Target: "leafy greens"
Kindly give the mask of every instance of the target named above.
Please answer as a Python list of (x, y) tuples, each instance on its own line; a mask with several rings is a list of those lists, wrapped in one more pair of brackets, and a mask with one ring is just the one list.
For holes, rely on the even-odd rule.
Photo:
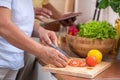
[(79, 25), (79, 29), (78, 36), (83, 37), (95, 39), (103, 39), (110, 38), (114, 39), (117, 38), (117, 34), (116, 30), (112, 25), (105, 21), (98, 22), (96, 21), (90, 21), (90, 22), (83, 24)]

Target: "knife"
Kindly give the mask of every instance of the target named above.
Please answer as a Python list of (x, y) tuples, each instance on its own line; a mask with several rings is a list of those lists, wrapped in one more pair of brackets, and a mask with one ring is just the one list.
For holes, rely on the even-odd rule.
[(69, 55), (59, 47), (52, 43), (47, 45), (49, 45), (49, 46), (59, 51), (64, 55), (69, 58)]

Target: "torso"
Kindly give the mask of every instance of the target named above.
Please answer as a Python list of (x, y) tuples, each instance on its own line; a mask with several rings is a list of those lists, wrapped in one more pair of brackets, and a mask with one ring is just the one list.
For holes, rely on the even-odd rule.
[[(18, 27), (27, 35), (30, 37), (32, 33), (34, 21), (34, 12), (32, 2), (32, 0), (10, 0), (9, 4), (7, 0), (2, 1), (4, 2), (0, 1), (1, 4), (5, 4), (5, 3), (9, 5), (11, 5), (12, 18), (13, 24), (14, 22), (17, 26)], [(24, 63), (24, 55), (23, 50), (21, 50), (15, 47), (8, 43), (5, 39), (0, 36), (0, 67), (15, 69), (19, 69), (19, 68), (23, 67)]]

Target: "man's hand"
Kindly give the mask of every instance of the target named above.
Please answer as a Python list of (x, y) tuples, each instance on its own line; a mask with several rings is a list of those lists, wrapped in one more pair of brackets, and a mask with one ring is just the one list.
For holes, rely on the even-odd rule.
[(53, 44), (57, 45), (58, 39), (57, 41), (57, 37), (55, 33), (55, 32), (47, 30), (41, 27), (40, 26), (39, 33), (40, 33), (39, 36), (41, 40), (41, 42), (45, 45), (53, 43)]
[[(81, 14), (79, 12), (78, 13), (72, 12), (67, 14), (64, 14), (55, 9), (51, 4), (47, 4), (46, 6), (44, 6), (42, 8), (34, 8), (34, 12), (35, 12), (35, 18), (41, 21), (44, 22), (43, 17), (45, 17), (45, 18), (51, 18), (56, 20), (59, 20), (60, 19), (60, 22), (63, 26), (70, 26), (70, 25), (73, 25), (76, 19), (76, 16), (71, 17), (72, 15), (78, 15), (78, 14)], [(61, 19), (63, 19), (62, 21)], [(70, 18), (69, 18), (70, 17)]]
[(59, 22), (64, 26), (69, 26), (73, 25), (76, 19), (76, 15), (77, 16), (81, 13), (77, 12), (79, 13), (70, 12), (72, 13), (64, 14), (59, 18), (60, 21)]
[(52, 16), (52, 12), (49, 10), (45, 8), (34, 8), (35, 16), (35, 18), (41, 21), (45, 21), (43, 19), (43, 17), (48, 18), (50, 18)]
[(65, 67), (67, 65), (68, 59), (68, 58), (64, 56), (64, 55), (57, 50), (53, 48), (45, 46), (43, 46), (42, 50), (46, 51), (42, 54), (39, 54), (41, 55), (37, 57), (39, 61), (41, 61), (43, 63), (45, 64), (43, 65), (47, 64), (51, 64), (56, 66), (57, 67)]

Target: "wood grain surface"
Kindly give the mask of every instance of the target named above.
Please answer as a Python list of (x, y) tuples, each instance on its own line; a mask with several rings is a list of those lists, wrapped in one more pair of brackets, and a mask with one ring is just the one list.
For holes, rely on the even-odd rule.
[(90, 78), (94, 78), (94, 77), (102, 72), (111, 66), (111, 63), (109, 62), (102, 61), (101, 63), (96, 65), (97, 66), (91, 67), (88, 66), (84, 67), (77, 67), (67, 66), (64, 68), (58, 68), (54, 67), (50, 64), (45, 66), (43, 66), (43, 70), (48, 71), (52, 73), (56, 73), (61, 74), (70, 75), (79, 77)]

